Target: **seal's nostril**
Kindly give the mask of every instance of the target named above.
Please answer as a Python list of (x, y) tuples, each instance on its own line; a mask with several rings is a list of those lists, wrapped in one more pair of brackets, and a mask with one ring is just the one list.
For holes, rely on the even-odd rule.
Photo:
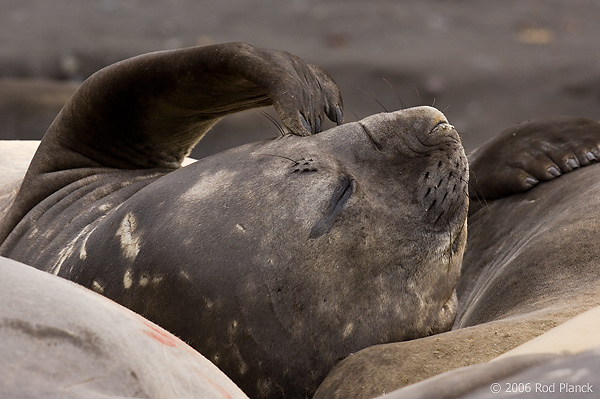
[(447, 131), (451, 131), (455, 129), (454, 126), (449, 124), (447, 120), (441, 120), (431, 129), (430, 133), (433, 133), (440, 130)]

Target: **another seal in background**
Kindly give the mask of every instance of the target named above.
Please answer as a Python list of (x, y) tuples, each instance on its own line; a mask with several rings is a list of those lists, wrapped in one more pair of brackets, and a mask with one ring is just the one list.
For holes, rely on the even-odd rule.
[(124, 397), (238, 399), (248, 398), (218, 368), (180, 340), (158, 326), (115, 303), (80, 286), (6, 258), (0, 258), (0, 299), (3, 305), (0, 309), (0, 375), (2, 379), (0, 386), (0, 396), (4, 398), (57, 398)]

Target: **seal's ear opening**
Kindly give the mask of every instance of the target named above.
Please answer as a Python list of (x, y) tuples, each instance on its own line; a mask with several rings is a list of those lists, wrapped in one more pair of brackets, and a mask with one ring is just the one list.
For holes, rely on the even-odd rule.
[(338, 214), (344, 207), (350, 198), (356, 187), (356, 183), (355, 179), (348, 175), (344, 175), (340, 179), (332, 194), (329, 205), (327, 210), (321, 219), (315, 223), (309, 235), (309, 238), (317, 238), (329, 232), (332, 228)]

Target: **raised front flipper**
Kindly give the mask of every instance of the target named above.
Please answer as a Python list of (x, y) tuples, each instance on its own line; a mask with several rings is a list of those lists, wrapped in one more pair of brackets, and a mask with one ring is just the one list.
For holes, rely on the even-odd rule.
[(63, 108), (46, 133), (38, 150), (32, 161), (17, 198), (10, 212), (0, 225), (0, 244), (24, 215), (41, 200), (72, 183), (89, 176), (116, 169), (158, 170), (162, 173), (178, 168), (185, 157), (208, 130), (221, 118), (228, 114), (252, 108), (273, 105), (283, 123), (293, 134), (304, 136), (319, 132), (325, 115), (338, 124), (342, 124), (342, 99), (337, 85), (322, 67), (306, 64), (301, 58), (282, 51), (262, 49), (243, 43), (230, 43), (145, 54), (106, 67), (86, 80)]
[(578, 117), (553, 116), (537, 118), (508, 128), (473, 152), (470, 157), (470, 174), (469, 193), (473, 202), (491, 200), (529, 190), (541, 182), (550, 180), (582, 166), (586, 166), (600, 159), (600, 123), (594, 120)]
[(35, 157), (32, 163), (33, 170), (39, 174), (74, 168), (103, 166), (129, 169), (148, 168), (175, 168), (216, 121), (228, 114), (252, 108), (274, 105), (282, 121), (293, 134), (304, 136), (319, 132), (325, 115), (338, 124), (342, 122), (342, 101), (340, 92), (332, 78), (320, 67), (309, 65), (298, 57), (282, 51), (262, 49), (243, 43), (230, 43), (145, 54), (108, 66), (86, 80), (57, 117), (44, 137), (41, 148), (52, 147), (61, 151), (62, 155), (53, 159)]

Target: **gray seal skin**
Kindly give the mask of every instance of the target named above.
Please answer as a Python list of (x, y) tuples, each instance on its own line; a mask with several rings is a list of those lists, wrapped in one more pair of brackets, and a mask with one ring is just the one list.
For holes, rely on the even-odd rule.
[[(538, 336), (581, 313), (600, 304), (600, 247), (596, 244), (600, 235), (599, 165), (595, 164), (600, 157), (600, 122), (585, 118), (553, 116), (538, 118), (510, 127), (485, 144), (470, 157), (471, 174), (477, 181), (470, 181), (469, 241), (464, 255), (461, 276), (457, 291), (459, 298), (458, 314), (452, 330), (432, 337), (371, 347), (350, 356), (339, 364), (322, 383), (314, 398), (371, 398), (460, 367), (486, 362)], [(440, 388), (439, 379), (412, 386), (409, 392), (427, 397), (427, 393)], [(488, 379), (465, 376), (465, 385), (489, 386)], [(455, 386), (457, 392), (447, 397), (461, 397), (460, 386)], [(504, 197), (500, 191), (503, 186), (506, 191)], [(405, 394), (401, 389), (397, 397)]]
[(597, 396), (600, 380), (597, 371), (600, 366), (600, 347), (582, 353), (561, 355), (549, 354), (523, 355), (474, 366), (467, 367), (446, 373), (436, 378), (419, 383), (377, 398), (380, 399), (424, 399), (433, 397), (443, 399), (486, 399), (523, 397), (537, 399), (545, 399), (550, 397), (582, 399)]
[[(348, 354), (375, 344), (412, 339), (448, 330), (456, 318), (456, 286), (466, 239), (468, 165), (458, 134), (438, 109), (422, 107), (371, 116), (359, 122), (345, 124), (317, 134), (324, 114), (341, 123), (341, 98), (333, 81), (320, 68), (308, 66), (289, 54), (235, 43), (146, 55), (114, 65), (91, 77), (65, 106), (42, 141), (4, 224), (1, 254), (74, 281), (103, 294), (175, 333), (212, 361), (251, 397), (310, 397), (330, 369)], [(283, 122), (294, 134), (238, 147), (178, 169), (181, 159), (218, 118), (234, 111), (273, 103)]]
[(3, 305), (0, 312), (0, 398), (38, 399), (139, 398), (167, 398), (248, 399), (241, 390), (209, 361), (176, 337), (142, 317), (104, 297), (73, 283), (9, 259), (0, 257), (0, 299)]

